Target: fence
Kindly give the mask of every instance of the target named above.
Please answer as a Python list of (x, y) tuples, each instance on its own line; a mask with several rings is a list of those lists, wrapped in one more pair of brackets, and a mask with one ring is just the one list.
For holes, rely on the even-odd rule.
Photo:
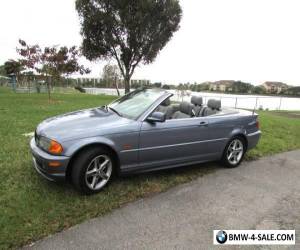
[[(107, 95), (117, 96), (118, 94), (116, 89), (108, 88), (84, 88), (86, 91), (86, 93), (96, 95), (102, 94)], [(120, 95), (124, 95), (125, 93), (125, 89), (119, 89)]]
[[(207, 104), (208, 99), (217, 99), (221, 101), (223, 107), (224, 106), (229, 107), (237, 109), (237, 108), (252, 109), (256, 110), (257, 109), (271, 109), (280, 110), (282, 105), (282, 97), (277, 98), (278, 100), (277, 102), (278, 106), (276, 106), (276, 102), (273, 97), (254, 97), (256, 96), (250, 97), (237, 97), (217, 96), (203, 96), (202, 95), (204, 104)], [(263, 104), (267, 104), (262, 100), (266, 100), (268, 99), (272, 99), (273, 101), (272, 107), (270, 108)]]
[(216, 99), (221, 100), (222, 106), (225, 107), (238, 108), (245, 109), (249, 109), (253, 110), (253, 109), (276, 110), (300, 110), (300, 98), (283, 97), (281, 96), (276, 97), (272, 96), (238, 95), (221, 94), (205, 93), (193, 92), (188, 95), (183, 97), (179, 95), (176, 92), (172, 91), (174, 95), (173, 100), (180, 101), (184, 100), (189, 102), (192, 95), (202, 96), (205, 105), (209, 99)]
[[(217, 99), (221, 100), (222, 106), (225, 107), (237, 108), (246, 109), (258, 109), (281, 110), (300, 110), (300, 98), (282, 97), (264, 96), (240, 95), (218, 94), (211, 93), (205, 92), (186, 92), (183, 95), (181, 91), (171, 90), (167, 90), (172, 93), (174, 97), (170, 98), (174, 101), (186, 101), (190, 102), (191, 96), (194, 95), (198, 96), (202, 96), (205, 105), (209, 99)], [(117, 95), (116, 89), (100, 88), (85, 88), (86, 92), (87, 93), (96, 95), (100, 94), (109, 95)], [(122, 96), (124, 93), (124, 89), (119, 89)]]
[[(167, 90), (172, 93), (174, 97), (170, 98), (174, 101), (186, 101), (190, 102), (191, 96), (195, 95), (198, 96), (202, 96), (205, 105), (209, 99), (217, 99), (221, 100), (222, 106), (225, 107), (247, 109), (254, 110), (252, 109), (285, 110), (300, 110), (300, 98), (288, 97), (265, 96), (245, 95), (218, 94), (206, 92), (192, 92), (172, 90)], [(107, 95), (112, 95), (117, 96), (117, 90), (110, 88), (85, 88), (86, 93), (96, 95), (102, 94)], [(38, 89), (36, 85), (32, 85), (25, 87), (18, 87), (16, 90), (17, 93), (37, 93)], [(66, 88), (60, 87), (54, 87), (50, 90), (53, 92), (60, 93), (72, 93), (77, 92), (71, 87)], [(44, 93), (48, 91), (45, 85), (41, 85), (39, 92)], [(124, 89), (119, 89), (120, 94), (124, 95), (125, 91)]]
[[(40, 86), (39, 90), (35, 87), (20, 87), (16, 88), (16, 93), (47, 93), (48, 91), (47, 87), (45, 86), (41, 87)], [(70, 87), (52, 87), (51, 90), (52, 93), (71, 94), (78, 93), (74, 88)]]
[(16, 93), (45, 93), (47, 92), (47, 88), (43, 86), (44, 87), (38, 87), (40, 88), (34, 87), (20, 87), (16, 88)]

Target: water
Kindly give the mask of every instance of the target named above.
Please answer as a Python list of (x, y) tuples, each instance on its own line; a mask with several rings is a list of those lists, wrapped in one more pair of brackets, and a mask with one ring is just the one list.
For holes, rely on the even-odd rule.
[[(264, 109), (275, 110), (300, 110), (300, 98), (279, 97), (250, 95), (245, 95), (225, 94), (206, 92), (195, 92), (187, 91), (183, 97), (181, 93), (175, 90), (167, 90), (174, 94), (172, 98), (173, 101), (190, 101), (192, 95), (202, 96), (205, 104), (209, 99), (220, 99), (223, 107), (232, 107), (248, 109), (252, 109), (256, 106), (257, 110), (260, 106)], [(100, 94), (111, 95), (117, 95), (116, 89), (102, 88), (85, 88), (87, 93), (96, 95)], [(124, 95), (125, 91), (124, 89), (120, 89), (120, 94)]]

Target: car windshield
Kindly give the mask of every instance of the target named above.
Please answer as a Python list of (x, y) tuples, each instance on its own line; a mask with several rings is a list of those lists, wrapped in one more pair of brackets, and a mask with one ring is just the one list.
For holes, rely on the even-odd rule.
[(141, 89), (133, 91), (129, 94), (122, 97), (111, 104), (107, 107), (111, 108), (119, 114), (119, 115), (127, 117), (131, 119), (136, 119), (146, 111), (158, 98), (162, 96), (165, 92), (158, 89)]

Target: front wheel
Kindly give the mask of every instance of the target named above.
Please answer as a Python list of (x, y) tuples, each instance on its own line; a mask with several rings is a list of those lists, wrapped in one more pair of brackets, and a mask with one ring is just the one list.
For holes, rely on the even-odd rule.
[(99, 148), (95, 148), (86, 150), (79, 154), (77, 158), (74, 162), (74, 165), (72, 171), (72, 181), (76, 188), (82, 192), (86, 194), (91, 194), (96, 193), (102, 190), (110, 181), (112, 177), (115, 165), (112, 154), (105, 149)]
[(224, 153), (223, 151), (222, 161), (225, 166), (231, 168), (237, 167), (241, 162), (244, 156), (246, 149), (246, 145), (245, 140), (241, 137), (238, 136), (234, 137), (230, 140), (225, 148)]

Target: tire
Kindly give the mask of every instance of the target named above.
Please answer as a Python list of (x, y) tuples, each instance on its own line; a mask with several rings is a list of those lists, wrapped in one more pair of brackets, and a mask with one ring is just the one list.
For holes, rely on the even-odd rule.
[(240, 136), (236, 136), (232, 138), (231, 138), (229, 142), (227, 144), (225, 148), (222, 156), (222, 160), (221, 160), (224, 166), (228, 168), (234, 168), (239, 166), (242, 161), (246, 151), (246, 143), (244, 138)]
[(116, 167), (115, 160), (112, 153), (108, 150), (104, 148), (100, 147), (97, 147), (84, 150), (76, 157), (74, 161), (71, 175), (74, 186), (81, 192), (88, 195), (97, 193), (101, 191), (105, 187), (109, 184), (114, 174)]

